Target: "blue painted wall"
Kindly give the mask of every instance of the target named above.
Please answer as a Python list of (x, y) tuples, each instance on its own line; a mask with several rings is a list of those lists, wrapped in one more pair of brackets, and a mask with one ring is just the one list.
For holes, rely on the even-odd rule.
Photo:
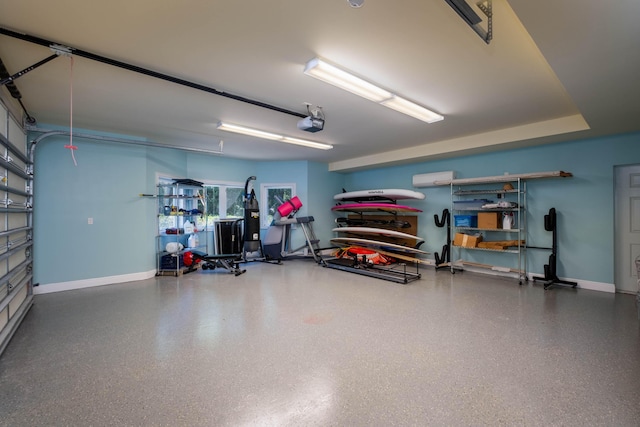
[[(254, 186), (258, 192), (260, 183), (294, 182), (304, 206), (300, 214), (315, 216), (314, 228), (323, 246), (328, 244), (336, 215), (330, 211), (334, 195), (344, 187), (349, 190), (377, 188), (412, 188), (412, 175), (453, 169), (459, 178), (558, 170), (573, 172), (574, 178), (531, 180), (528, 184), (529, 243), (539, 246), (551, 245), (551, 235), (543, 229), (543, 217), (552, 206), (559, 211), (559, 276), (613, 284), (614, 213), (614, 166), (640, 163), (640, 133), (624, 135), (556, 144), (342, 174), (328, 172), (325, 164), (309, 162), (257, 162), (150, 147), (76, 140), (78, 166), (73, 166), (69, 151), (63, 148), (69, 138), (52, 136), (36, 148), (34, 202), (34, 280), (43, 284), (122, 275), (155, 270), (155, 199), (139, 198), (138, 193), (154, 193), (158, 174), (205, 180), (219, 180), (243, 183), (250, 174), (258, 176)], [(435, 226), (432, 216), (451, 206), (449, 187), (422, 188), (428, 199), (409, 203), (424, 210), (419, 216), (419, 235), (427, 238), (426, 249), (431, 252), (440, 251), (445, 239), (445, 230)], [(549, 252), (531, 250), (529, 254), (529, 271), (541, 274)], [(89, 217), (94, 219), (94, 225), (86, 224)]]
[[(45, 139), (36, 147), (34, 194), (34, 283), (46, 284), (116, 276), (151, 271), (156, 268), (156, 199), (139, 197), (140, 193), (155, 194), (158, 176), (186, 177), (199, 180), (244, 183), (249, 176), (255, 175), (257, 179), (252, 184), (259, 196), (261, 183), (295, 183), (297, 192), (304, 204), (301, 214), (306, 215), (307, 210), (317, 202), (317, 194), (332, 195), (340, 189), (342, 176), (328, 173), (326, 164), (311, 164), (305, 161), (287, 162), (260, 162), (232, 159), (221, 156), (142, 146), (87, 140), (76, 138), (78, 166), (74, 166), (68, 150), (64, 149), (69, 137), (59, 136)], [(309, 189), (310, 169), (316, 179), (313, 190)], [(293, 236), (295, 245), (303, 243), (297, 232)], [(336, 181), (336, 175), (340, 182), (333, 189), (330, 184)], [(87, 218), (93, 218), (94, 224), (89, 226)], [(82, 130), (85, 134), (93, 132)]]
[(308, 214), (315, 218), (314, 225), (314, 230), (316, 235), (320, 241), (319, 246), (323, 248), (330, 246), (330, 239), (335, 234), (331, 231), (336, 225), (334, 221), (336, 215), (329, 210), (335, 204), (334, 195), (340, 192), (344, 185), (345, 175), (337, 173), (327, 173), (327, 164), (315, 163), (309, 163), (309, 185), (310, 189), (307, 200)]
[[(640, 133), (630, 134), (505, 151), (352, 173), (345, 176), (345, 184), (349, 190), (386, 187), (411, 188), (411, 179), (414, 174), (454, 170), (457, 178), (465, 178), (502, 175), (506, 172), (521, 173), (562, 170), (573, 173), (574, 178), (532, 180), (528, 182), (528, 209), (529, 243), (538, 246), (551, 246), (551, 233), (544, 231), (543, 218), (551, 207), (555, 207), (558, 212), (559, 246), (558, 276), (607, 283), (614, 283), (613, 259), (614, 241), (614, 167), (618, 165), (640, 163)], [(426, 250), (439, 252), (446, 239), (446, 230), (435, 227), (433, 215), (450, 206), (450, 187), (420, 188), (427, 196), (426, 201), (412, 204), (425, 210), (419, 217), (419, 234), (427, 238)], [(543, 265), (548, 261), (548, 251), (529, 250), (529, 271), (539, 274), (543, 274)], [(464, 257), (480, 262), (492, 263), (490, 257), (499, 255), (476, 252), (470, 255), (468, 250)], [(500, 263), (493, 262), (500, 265), (508, 255), (500, 254)]]
[[(75, 154), (79, 166), (74, 166), (70, 153), (64, 146), (69, 142), (68, 137), (48, 138), (37, 145), (35, 157), (34, 192), (34, 283), (51, 283), (140, 272), (149, 269), (148, 231), (147, 222), (138, 220), (148, 215), (148, 211), (137, 195), (144, 190), (147, 171), (147, 157), (145, 148), (99, 143), (86, 143), (74, 139), (74, 144), (80, 147)], [(88, 225), (88, 218), (93, 218), (93, 225)]]
[[(216, 155), (206, 155), (190, 152), (186, 154), (186, 170), (182, 176), (198, 180), (218, 182), (218, 181), (233, 182), (244, 184), (246, 180), (249, 176), (256, 175), (255, 170), (257, 166), (258, 162), (239, 160)], [(175, 150), (162, 150), (167, 151), (175, 155)]]

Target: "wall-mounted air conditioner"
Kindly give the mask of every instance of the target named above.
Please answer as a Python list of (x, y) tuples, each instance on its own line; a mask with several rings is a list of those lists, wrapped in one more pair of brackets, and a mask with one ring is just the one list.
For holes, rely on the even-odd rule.
[(434, 184), (437, 182), (447, 182), (455, 179), (455, 175), (454, 171), (445, 171), (441, 172), (438, 172), (422, 174), (418, 174), (413, 176), (413, 186), (418, 188), (423, 187), (430, 187), (443, 184)]

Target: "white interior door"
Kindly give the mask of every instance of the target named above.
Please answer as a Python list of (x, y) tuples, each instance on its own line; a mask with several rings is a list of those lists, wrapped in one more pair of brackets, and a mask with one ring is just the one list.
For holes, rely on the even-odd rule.
[(617, 292), (630, 293), (638, 293), (638, 277), (634, 259), (640, 257), (640, 165), (631, 165), (615, 167), (615, 273), (615, 284)]

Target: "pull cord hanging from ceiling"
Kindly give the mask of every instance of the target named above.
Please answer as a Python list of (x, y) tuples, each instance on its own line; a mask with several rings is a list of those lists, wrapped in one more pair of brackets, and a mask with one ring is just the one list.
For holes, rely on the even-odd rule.
[(70, 115), (69, 134), (69, 143), (63, 147), (70, 150), (74, 165), (77, 166), (77, 163), (74, 152), (78, 147), (73, 144), (73, 71), (74, 59), (72, 55), (69, 55), (70, 61), (69, 84), (70, 99), (69, 104)]

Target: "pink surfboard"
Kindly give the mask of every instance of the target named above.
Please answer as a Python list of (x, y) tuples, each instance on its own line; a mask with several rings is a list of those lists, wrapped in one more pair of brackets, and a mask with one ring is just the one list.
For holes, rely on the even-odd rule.
[(388, 212), (392, 213), (399, 212), (422, 212), (422, 210), (408, 206), (389, 203), (350, 203), (348, 204), (342, 204), (331, 207), (332, 211), (341, 211), (364, 212)]

